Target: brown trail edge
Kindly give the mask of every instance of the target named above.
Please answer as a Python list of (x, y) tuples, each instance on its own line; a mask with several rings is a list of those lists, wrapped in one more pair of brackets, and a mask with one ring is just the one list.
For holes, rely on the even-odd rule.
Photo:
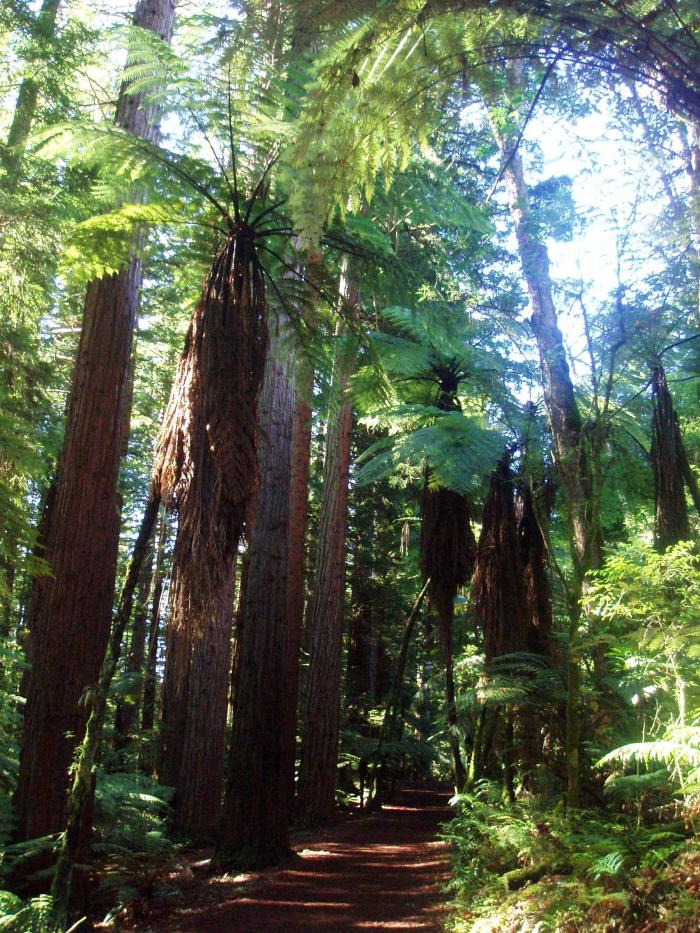
[(197, 883), (184, 894), (181, 908), (171, 909), (134, 928), (143, 933), (226, 933), (233, 931), (289, 933), (314, 931), (387, 930), (443, 930), (448, 910), (444, 886), (449, 878), (448, 844), (438, 838), (440, 825), (451, 817), (448, 801), (452, 791), (447, 785), (429, 782), (401, 782), (394, 801), (379, 814), (355, 816), (321, 831), (299, 833), (292, 839), (295, 855), (280, 868)]

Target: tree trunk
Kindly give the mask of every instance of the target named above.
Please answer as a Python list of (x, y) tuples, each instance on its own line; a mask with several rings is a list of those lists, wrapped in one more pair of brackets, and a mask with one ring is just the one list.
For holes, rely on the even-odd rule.
[[(430, 585), (429, 577), (425, 582), (418, 596), (406, 621), (400, 649), (382, 723), (377, 750), (373, 779), (374, 783), (374, 807), (381, 807), (383, 792), (381, 777), (383, 770), (385, 745), (396, 737), (401, 694), (410, 644), (421, 607)], [(361, 798), (361, 807), (363, 802)]]
[(20, 85), (12, 121), (8, 132), (7, 143), (0, 157), (6, 172), (4, 185), (10, 192), (16, 188), (20, 178), (20, 170), (27, 139), (30, 134), (36, 111), (41, 82), (34, 76), (38, 63), (45, 56), (48, 46), (54, 41), (56, 20), (61, 0), (44, 0), (34, 23), (30, 65), (32, 73), (25, 76)]
[(455, 791), (460, 792), (464, 789), (467, 773), (463, 763), (460, 748), (460, 742), (457, 730), (458, 719), (457, 714), (455, 682), (454, 678), (453, 641), (454, 603), (450, 606), (439, 607), (438, 611), (442, 617), (439, 621), (439, 630), (448, 634), (447, 638), (441, 646), (443, 663), (445, 672), (445, 710), (449, 745), (451, 753)]
[(293, 773), (293, 714), (289, 711), (290, 687), (297, 658), (291, 658), (292, 640), (288, 617), (288, 568), (290, 481), (292, 462), (292, 434), (295, 406), (293, 371), (294, 362), (278, 343), (268, 357), (259, 406), (260, 432), (259, 459), (260, 481), (249, 547), (247, 574), (237, 628), (237, 658), (235, 674), (231, 752), (220, 839), (214, 862), (217, 868), (248, 867), (274, 863), (290, 851), (288, 835), (289, 789)]
[(358, 716), (362, 721), (362, 704), (371, 700), (371, 661), (373, 626), (373, 611), (371, 595), (371, 568), (365, 563), (359, 566), (355, 564), (351, 579), (351, 603), (347, 657), (346, 694), (348, 705), (354, 708), (358, 707)]
[[(303, 721), (297, 810), (306, 821), (330, 820), (335, 814), (335, 797), (340, 715), (342, 640), (344, 618), (348, 488), (352, 426), (352, 403), (345, 396), (354, 364), (354, 356), (349, 347), (341, 346), (337, 354), (333, 397), (340, 406), (328, 427), (317, 556), (310, 614), (312, 647)], [(344, 276), (341, 280), (341, 297), (355, 313), (359, 313), (359, 295)]]
[(192, 632), (190, 628), (183, 628), (172, 624), (172, 615), (167, 619), (166, 636), (165, 665), (163, 679), (159, 747), (157, 766), (158, 781), (167, 786), (175, 787), (180, 772), (188, 701), (192, 651)]
[[(298, 390), (296, 396), (292, 434), (292, 455), (289, 500), (289, 518), (287, 584), (287, 611), (289, 639), (289, 656), (291, 667), (288, 678), (289, 696), (286, 706), (286, 712), (292, 719), (286, 727), (286, 734), (291, 737), (292, 745), (291, 755), (293, 766), (296, 759), (296, 739), (300, 668), (299, 663), (302, 637), (305, 594), (305, 548), (308, 508), (308, 485), (311, 450), (311, 427), (312, 409), (307, 399), (311, 394), (311, 379), (305, 380), (297, 378)], [(292, 766), (289, 785), (289, 807), (293, 807), (295, 790), (294, 771)]]
[[(536, 238), (530, 211), (529, 193), (513, 133), (507, 132), (492, 118), (492, 130), (504, 161), (511, 217), (514, 223), (520, 258), (533, 311), (531, 324), (538, 346), (543, 385), (557, 471), (566, 500), (570, 534), (570, 548), (575, 574), (574, 592), (570, 596), (570, 606), (567, 717), (567, 758), (571, 763), (566, 801), (573, 809), (580, 805), (578, 771), (574, 774), (573, 762), (578, 763), (578, 746), (580, 727), (578, 707), (580, 679), (578, 649), (578, 612), (572, 608), (578, 605), (587, 571), (602, 566), (602, 538), (600, 522), (600, 493), (597, 460), (598, 451), (593, 450), (586, 436), (575, 396), (553, 298), (547, 246)], [(515, 66), (511, 71), (511, 80), (517, 85), (520, 81)]]
[(688, 125), (686, 152), (686, 169), (690, 185), (691, 216), (694, 252), (694, 262), (699, 304), (698, 309), (698, 316), (700, 320), (700, 120), (694, 120)]
[(157, 684), (157, 662), (160, 628), (160, 616), (163, 588), (163, 566), (165, 547), (168, 530), (165, 512), (161, 512), (161, 517), (156, 548), (155, 565), (149, 597), (150, 605), (150, 614), (147, 651), (144, 678), (141, 717), (141, 732), (147, 741), (141, 745), (139, 756), (139, 769), (150, 776), (154, 771), (154, 740), (152, 734), (154, 728)]
[(125, 675), (131, 675), (134, 681), (129, 698), (120, 697), (117, 705), (115, 719), (115, 745), (121, 749), (125, 748), (133, 736), (133, 730), (140, 704), (144, 658), (145, 656), (148, 612), (148, 599), (151, 589), (154, 554), (152, 549), (144, 561), (139, 581), (127, 661), (125, 667)]
[(679, 425), (662, 365), (658, 363), (652, 367), (652, 433), (651, 458), (654, 480), (655, 519), (654, 536), (655, 547), (662, 551), (675, 544), (690, 537), (690, 526), (685, 494), (685, 452)]
[[(109, 633), (116, 572), (119, 528), (117, 482), (133, 331), (141, 277), (141, 263), (136, 257), (118, 273), (92, 281), (87, 289), (82, 330), (72, 384), (65, 438), (59, 463), (55, 501), (46, 540), (46, 557), (53, 575), (37, 579), (32, 630), (33, 656), (28, 688), (20, 769), (16, 796), (17, 836), (24, 839), (55, 832), (64, 825), (68, 772), (77, 739), (83, 735), (88, 713), (81, 700), (84, 689), (97, 680)], [(139, 94), (131, 96), (122, 88), (116, 118), (118, 125), (145, 139), (157, 140), (159, 108)], [(144, 0), (135, 8), (134, 23), (169, 40), (174, 24), (174, 0)]]
[(73, 874), (79, 853), (86, 843), (90, 828), (89, 816), (94, 791), (95, 771), (111, 682), (118, 664), (124, 633), (131, 614), (133, 598), (155, 523), (160, 502), (158, 496), (151, 493), (148, 499), (119, 602), (107, 650), (102, 662), (98, 681), (90, 696), (88, 720), (79, 750), (69, 795), (66, 826), (60, 844), (51, 890), (59, 928), (63, 929), (67, 924)]
[(156, 670), (157, 664), (158, 644), (160, 629), (160, 612), (162, 599), (163, 585), (162, 572), (155, 577), (152, 598), (147, 660), (143, 699), (141, 726), (142, 732), (146, 733), (154, 729), (157, 677)]
[(179, 769), (174, 802), (174, 824), (177, 830), (196, 838), (208, 838), (215, 829), (220, 814), (224, 771), (225, 740), (230, 674), (231, 640), (235, 583), (235, 563), (231, 577), (221, 596), (219, 604), (212, 607), (212, 617), (199, 636), (194, 639), (189, 677), (189, 688)]

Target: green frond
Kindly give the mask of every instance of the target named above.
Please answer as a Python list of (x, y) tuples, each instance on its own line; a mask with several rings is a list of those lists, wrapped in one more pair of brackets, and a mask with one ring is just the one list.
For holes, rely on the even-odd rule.
[(483, 428), (478, 419), (468, 417), (460, 412), (446, 412), (427, 406), (403, 406), (386, 413), (385, 424), (391, 424), (395, 433), (375, 443), (357, 461), (360, 467), (356, 475), (357, 482), (361, 485), (379, 481), (401, 471), (418, 475), (427, 466), (430, 470), (432, 484), (468, 494), (479, 488), (503, 447), (503, 437), (497, 432)]

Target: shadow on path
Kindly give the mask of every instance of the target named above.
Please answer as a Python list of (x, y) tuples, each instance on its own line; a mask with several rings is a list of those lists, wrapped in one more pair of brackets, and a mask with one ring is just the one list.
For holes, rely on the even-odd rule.
[(208, 903), (179, 908), (166, 919), (144, 929), (160, 933), (225, 933), (245, 930), (252, 933), (365, 930), (442, 930), (445, 911), (441, 886), (448, 879), (447, 845), (435, 839), (440, 823), (449, 818), (449, 787), (418, 782), (401, 784), (393, 803), (386, 806), (381, 814), (357, 817), (338, 825), (292, 840), (298, 856), (280, 869), (209, 882)]

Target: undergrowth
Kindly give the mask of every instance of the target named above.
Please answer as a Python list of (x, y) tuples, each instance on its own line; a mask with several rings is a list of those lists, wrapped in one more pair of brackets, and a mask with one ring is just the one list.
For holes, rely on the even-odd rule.
[(683, 820), (666, 824), (645, 825), (633, 815), (602, 811), (581, 811), (567, 817), (561, 805), (533, 797), (522, 797), (514, 805), (504, 805), (501, 785), (483, 780), (471, 793), (454, 797), (455, 817), (444, 827), (444, 836), (451, 844), (453, 856), (453, 882), (457, 909), (452, 928), (460, 933), (515, 933), (556, 931), (681, 930), (699, 928), (683, 925), (688, 917), (700, 918), (700, 849)]

